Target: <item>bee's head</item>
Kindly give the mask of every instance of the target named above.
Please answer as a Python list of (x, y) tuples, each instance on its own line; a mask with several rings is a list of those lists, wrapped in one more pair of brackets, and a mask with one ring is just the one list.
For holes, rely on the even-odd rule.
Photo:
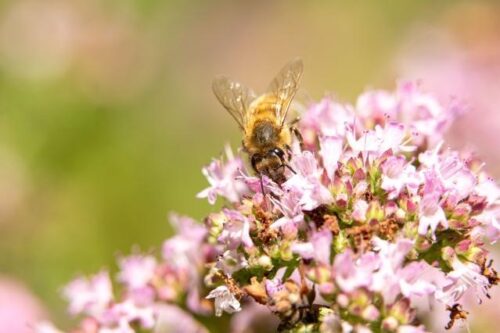
[(252, 166), (256, 172), (266, 175), (276, 181), (279, 179), (283, 178), (285, 155), (284, 151), (281, 148), (275, 147), (270, 149), (264, 154), (256, 154), (252, 155), (251, 160)]

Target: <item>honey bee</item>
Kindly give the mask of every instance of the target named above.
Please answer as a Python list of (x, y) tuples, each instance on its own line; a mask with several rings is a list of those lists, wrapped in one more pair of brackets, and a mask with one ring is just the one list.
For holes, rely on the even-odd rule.
[(238, 124), (243, 133), (242, 147), (244, 151), (248, 153), (252, 167), (261, 179), (262, 188), (262, 174), (281, 185), (286, 179), (284, 173), (286, 167), (292, 170), (288, 163), (290, 157), (292, 138), (292, 133), (301, 139), (300, 134), (296, 128), (285, 122), (291, 103), (296, 93), (303, 70), (303, 62), (299, 59), (295, 59), (283, 67), (269, 85), (268, 92), (256, 98), (252, 91), (241, 84), (226, 77), (217, 77), (213, 82), (213, 91), (219, 101)]

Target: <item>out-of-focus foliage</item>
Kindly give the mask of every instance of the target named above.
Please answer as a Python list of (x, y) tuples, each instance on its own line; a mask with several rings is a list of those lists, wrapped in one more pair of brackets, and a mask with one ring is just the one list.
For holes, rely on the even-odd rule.
[[(171, 233), (165, 218), (171, 209), (198, 217), (206, 215), (210, 208), (204, 201), (195, 198), (195, 194), (206, 186), (199, 169), (229, 141), (236, 147), (240, 140), (237, 127), (212, 96), (210, 82), (216, 74), (229, 74), (261, 92), (279, 68), (290, 58), (300, 55), (305, 61), (305, 74), (299, 99), (307, 103), (310, 95), (317, 98), (332, 90), (342, 99), (351, 99), (367, 86), (392, 88), (401, 71), (395, 64), (403, 48), (421, 27), (473, 42), (457, 46), (463, 48), (480, 47), (486, 35), (497, 36), (500, 7), (493, 1), (478, 1), (476, 12), (460, 10), (466, 1), (328, 1), (306, 2), (301, 1), (247, 2), (224, 1), (94, 0), (12, 0), (0, 2), (0, 272), (25, 282), (45, 304), (49, 313), (60, 323), (68, 319), (58, 293), (60, 286), (79, 273), (93, 272), (104, 266), (111, 266), (117, 253), (128, 253), (135, 244), (145, 250), (157, 246)], [(458, 29), (451, 16), (469, 18), (471, 30)], [(488, 12), (492, 20), (477, 19), (478, 14)], [(500, 174), (498, 166), (487, 165), (496, 176)], [(492, 119), (494, 129), (500, 129), (499, 119)], [(492, 37), (490, 44), (500, 47), (499, 40)], [(424, 75), (418, 71), (411, 71), (415, 79)]]

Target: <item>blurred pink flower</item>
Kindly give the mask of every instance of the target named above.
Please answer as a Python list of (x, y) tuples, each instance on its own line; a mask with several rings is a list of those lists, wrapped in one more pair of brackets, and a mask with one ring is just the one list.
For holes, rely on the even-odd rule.
[(202, 325), (190, 314), (186, 312), (177, 306), (173, 305), (164, 304), (157, 307), (158, 319), (154, 329), (153, 328), (153, 333), (188, 333), (208, 333), (209, 331)]
[(253, 301), (243, 304), (242, 310), (234, 315), (231, 320), (230, 329), (230, 333), (273, 333), (277, 331), (279, 320), (270, 312), (266, 306), (257, 303)]
[(107, 271), (102, 271), (90, 278), (80, 277), (74, 280), (63, 289), (63, 294), (69, 303), (69, 312), (74, 315), (81, 314), (83, 313), (92, 316), (99, 316), (108, 308), (113, 298), (113, 294), (111, 282)]
[(0, 276), (0, 327), (2, 332), (23, 333), (30, 333), (36, 325), (36, 323), (46, 318), (45, 309), (37, 298), (21, 283), (11, 278)]

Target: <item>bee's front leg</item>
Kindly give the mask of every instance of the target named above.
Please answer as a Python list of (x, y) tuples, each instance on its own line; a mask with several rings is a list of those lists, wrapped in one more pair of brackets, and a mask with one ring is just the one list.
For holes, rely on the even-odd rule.
[(293, 126), (290, 128), (291, 133), (296, 137), (299, 142), (300, 149), (303, 151), (305, 149), (304, 147), (304, 143), (302, 135), (297, 127)]
[(296, 117), (288, 124), (289, 130), (290, 128), (290, 133), (296, 137), (299, 142), (300, 148), (302, 150), (304, 150), (304, 147), (303, 138), (297, 126), (298, 122), (300, 121), (300, 117)]

